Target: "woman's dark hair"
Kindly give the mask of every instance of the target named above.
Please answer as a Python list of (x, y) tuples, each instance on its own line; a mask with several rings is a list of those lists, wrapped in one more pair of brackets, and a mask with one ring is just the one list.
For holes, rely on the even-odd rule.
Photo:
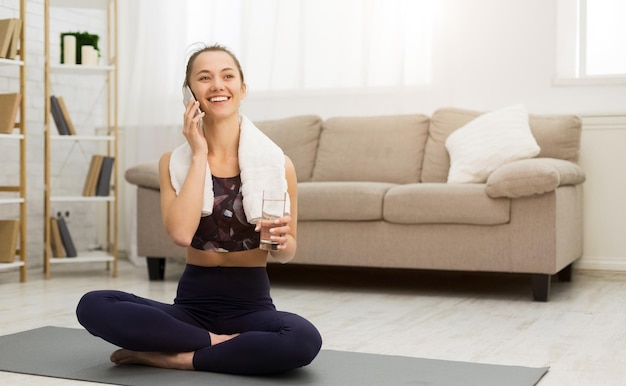
[(223, 52), (227, 54), (232, 58), (235, 63), (241, 78), (242, 84), (244, 83), (244, 76), (241, 65), (236, 56), (227, 48), (219, 44), (214, 44), (212, 45), (205, 45), (192, 53), (187, 62), (185, 79), (184, 80), (183, 86), (188, 86), (191, 75), (191, 69), (195, 60), (201, 53), (208, 52)]

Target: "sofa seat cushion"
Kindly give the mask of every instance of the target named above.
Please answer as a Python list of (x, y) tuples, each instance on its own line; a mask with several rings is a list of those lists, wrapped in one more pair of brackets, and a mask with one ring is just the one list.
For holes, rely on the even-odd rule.
[(382, 219), (383, 198), (388, 190), (397, 185), (389, 183), (367, 182), (304, 182), (298, 184), (298, 220), (305, 221), (322, 221), (326, 220), (347, 221), (370, 221)]
[(385, 196), (383, 208), (383, 216), (385, 221), (393, 223), (404, 224), (463, 224), (490, 225), (505, 224), (510, 221), (510, 199), (502, 198), (490, 198), (486, 193), (484, 184), (417, 183), (397, 186), (390, 189)]
[(128, 182), (139, 186), (157, 190), (160, 190), (160, 186), (158, 172), (158, 160), (153, 162), (145, 163), (136, 165), (131, 167), (126, 170), (125, 174), (125, 178)]

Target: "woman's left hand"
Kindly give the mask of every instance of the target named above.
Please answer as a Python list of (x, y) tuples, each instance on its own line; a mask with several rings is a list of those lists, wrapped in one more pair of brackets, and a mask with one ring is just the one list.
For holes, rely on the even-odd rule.
[(287, 243), (289, 239), (289, 235), (291, 230), (290, 223), (292, 218), (288, 215), (282, 217), (275, 220), (261, 220), (256, 224), (255, 231), (260, 232), (262, 222), (267, 223), (271, 223), (272, 227), (270, 230), (270, 240), (278, 243), (277, 250), (283, 250), (287, 248)]

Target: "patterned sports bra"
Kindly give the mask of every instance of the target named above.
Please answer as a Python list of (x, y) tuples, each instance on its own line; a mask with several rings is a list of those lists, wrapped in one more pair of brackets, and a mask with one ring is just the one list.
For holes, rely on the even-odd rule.
[(191, 243), (191, 247), (200, 250), (220, 252), (231, 252), (255, 249), (259, 247), (260, 239), (260, 234), (254, 230), (256, 225), (248, 223), (243, 207), (240, 175), (234, 177), (224, 178), (213, 176), (214, 202), (212, 215), (202, 217)]

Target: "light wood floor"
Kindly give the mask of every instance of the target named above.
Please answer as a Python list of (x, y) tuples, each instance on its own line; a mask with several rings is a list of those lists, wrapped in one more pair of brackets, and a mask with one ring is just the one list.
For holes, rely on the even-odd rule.
[[(324, 339), (324, 348), (328, 349), (522, 366), (551, 366), (548, 374), (539, 382), (539, 386), (626, 385), (626, 273), (617, 273), (574, 270), (572, 283), (553, 282), (550, 301), (546, 303), (531, 302), (530, 281), (526, 276), (509, 275), (349, 270), (302, 269), (293, 265), (287, 267), (270, 268), (273, 285), (272, 295), (278, 308), (298, 313), (311, 320), (320, 330)], [(0, 336), (42, 326), (80, 327), (73, 312), (81, 294), (94, 289), (120, 289), (167, 302), (172, 301), (182, 265), (169, 262), (165, 282), (148, 282), (145, 267), (135, 267), (126, 261), (121, 261), (119, 278), (111, 278), (101, 265), (54, 265), (52, 279), (45, 281), (40, 271), (30, 271), (27, 283), (19, 283), (18, 272), (0, 272)], [(89, 383), (0, 372), (0, 385), (83, 385)]]

